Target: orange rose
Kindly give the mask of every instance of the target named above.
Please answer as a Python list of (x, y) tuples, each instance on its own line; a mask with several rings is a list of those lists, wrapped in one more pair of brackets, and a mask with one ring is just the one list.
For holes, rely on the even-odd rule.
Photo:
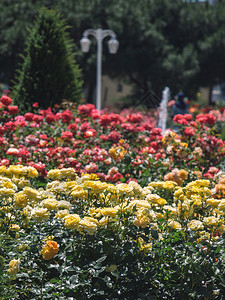
[(53, 258), (58, 252), (59, 246), (57, 242), (51, 240), (47, 240), (49, 241), (46, 241), (46, 244), (42, 246), (42, 251), (40, 252), (42, 255), (44, 260), (49, 260)]

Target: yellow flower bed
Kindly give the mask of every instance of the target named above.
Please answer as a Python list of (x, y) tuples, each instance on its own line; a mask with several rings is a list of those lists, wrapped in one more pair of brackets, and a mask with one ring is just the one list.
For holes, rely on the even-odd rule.
[[(211, 197), (210, 180), (197, 180), (189, 183), (183, 187), (179, 186), (176, 182), (170, 181), (151, 182), (148, 186), (142, 187), (137, 183), (132, 181), (127, 184), (123, 183), (113, 185), (99, 180), (95, 174), (85, 174), (79, 178), (75, 173), (73, 169), (52, 170), (47, 174), (50, 181), (45, 188), (36, 189), (30, 186), (29, 178), (33, 178), (38, 175), (35, 169), (30, 167), (16, 166), (11, 165), (7, 168), (1, 166), (0, 173), (0, 191), (2, 202), (6, 204), (0, 209), (6, 212), (5, 219), (0, 221), (5, 223), (7, 218), (13, 219), (13, 223), (18, 222), (13, 216), (13, 211), (21, 211), (27, 222), (32, 221), (41, 222), (46, 220), (53, 216), (61, 221), (62, 226), (67, 230), (75, 230), (85, 234), (93, 235), (99, 228), (106, 227), (110, 224), (120, 221), (123, 222), (123, 217), (125, 213), (130, 225), (134, 225), (140, 228), (144, 228), (148, 227), (156, 229), (161, 236), (164, 232), (173, 229), (186, 231), (189, 229), (198, 232), (202, 235), (206, 232), (214, 233), (217, 231), (223, 233), (225, 229), (224, 222), (225, 198), (216, 199)], [(168, 198), (164, 196), (167, 191), (173, 195)], [(79, 205), (82, 205), (82, 212), (78, 211)], [(163, 225), (158, 230), (159, 224)]]

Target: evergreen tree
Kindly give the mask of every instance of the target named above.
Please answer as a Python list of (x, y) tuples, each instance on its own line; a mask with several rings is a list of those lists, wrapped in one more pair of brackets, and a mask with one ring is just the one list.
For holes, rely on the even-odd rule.
[(67, 31), (68, 27), (63, 19), (61, 20), (60, 12), (44, 8), (41, 11), (29, 33), (26, 45), (25, 54), (12, 90), (12, 95), (16, 103), (27, 109), (35, 102), (39, 103), (40, 107), (46, 108), (60, 102), (64, 99), (76, 102), (80, 102), (82, 86), (81, 73), (75, 60), (75, 55), (73, 51), (73, 43)]

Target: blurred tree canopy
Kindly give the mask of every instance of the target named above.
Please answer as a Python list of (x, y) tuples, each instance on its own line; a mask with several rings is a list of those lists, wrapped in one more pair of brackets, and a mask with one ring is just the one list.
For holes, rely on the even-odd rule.
[(50, 8), (57, 7), (68, 21), (70, 27), (70, 34), (74, 42), (74, 48), (78, 54), (77, 58), (84, 74), (84, 80), (88, 85), (90, 94), (87, 100), (91, 100), (92, 91), (95, 86), (96, 58), (96, 39), (91, 39), (92, 43), (89, 54), (81, 53), (79, 42), (84, 31), (89, 28), (96, 28), (100, 26), (104, 29), (110, 28), (115, 32), (120, 43), (120, 47), (117, 55), (109, 55), (107, 48), (107, 43), (103, 42), (103, 73), (133, 85), (134, 97), (142, 97), (147, 91), (152, 91), (160, 97), (163, 87), (169, 86), (173, 95), (182, 89), (188, 97), (194, 96), (199, 86), (207, 86), (211, 87), (215, 84), (225, 82), (225, 1), (221, 1), (212, 7), (206, 3), (187, 3), (181, 0), (141, 0), (94, 0), (90, 1), (84, 0), (58, 0), (52, 1), (48, 0), (18, 1), (17, 5), (14, 0), (1, 0), (0, 5), (0, 80), (10, 81), (13, 77), (20, 58), (19, 53), (24, 52), (24, 42), (27, 32), (27, 27), (31, 24), (34, 17), (42, 6)]

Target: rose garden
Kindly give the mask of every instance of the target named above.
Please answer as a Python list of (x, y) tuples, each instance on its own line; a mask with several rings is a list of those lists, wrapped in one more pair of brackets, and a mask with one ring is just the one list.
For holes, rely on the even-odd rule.
[[(107, 1), (96, 7), (91, 0), (87, 8), (82, 1), (33, 1), (14, 5), (9, 1), (2, 0), (6, 5), (0, 4), (1, 19), (6, 28), (0, 31), (0, 78), (7, 77), (9, 88), (0, 90), (0, 299), (20, 300), (67, 299), (119, 300), (202, 299), (225, 299), (225, 101), (202, 103), (197, 91), (204, 86), (208, 87), (211, 93), (215, 84), (224, 82), (225, 43), (220, 43), (223, 27), (225, 7), (221, 0), (214, 6), (202, 4), (196, 6), (177, 0), (149, 1)], [(113, 58), (105, 55), (104, 62), (110, 77), (119, 79), (119, 91), (121, 93), (123, 80), (132, 84), (133, 94), (119, 99), (118, 105), (110, 98), (107, 107), (105, 97), (94, 97), (93, 62), (96, 55), (91, 50), (89, 56), (80, 53), (76, 44), (84, 31), (82, 41), (88, 48), (91, 44), (86, 35), (94, 30), (83, 30), (90, 22), (111, 26), (118, 32), (118, 41), (113, 31), (99, 28), (98, 32), (107, 32), (110, 36), (109, 44), (117, 47), (120, 40), (120, 53)], [(179, 102), (175, 96), (181, 90), (185, 92), (189, 102), (180, 102), (187, 110), (180, 113), (173, 113), (174, 106)], [(159, 95), (163, 88), (172, 91), (166, 102)], [(15, 72), (17, 58), (14, 54), (22, 49), (21, 64)], [(30, 25), (35, 15), (36, 19), (29, 31), (23, 31), (27, 21)], [(63, 14), (68, 15), (70, 28), (63, 18)], [(142, 103), (145, 98), (152, 103)], [(23, 46), (19, 43), (26, 37)], [(131, 105), (124, 105), (128, 99)]]
[(1, 235), (1, 293), (12, 299), (90, 299), (168, 299), (185, 297), (189, 299), (217, 299), (224, 294), (224, 263), (225, 255), (224, 248), (225, 176), (223, 164), (225, 152), (225, 142), (221, 139), (220, 130), (225, 118), (225, 112), (223, 108), (204, 111), (192, 106), (193, 113), (174, 116), (173, 123), (180, 127), (178, 133), (169, 128), (162, 134), (161, 129), (157, 127), (157, 111), (149, 113), (128, 110), (117, 113), (96, 110), (93, 104), (81, 104), (77, 106), (69, 102), (63, 102), (62, 105), (44, 110), (38, 108), (38, 103), (34, 103), (32, 112), (21, 114), (10, 97), (3, 95), (1, 99), (0, 154), (0, 184), (1, 206), (0, 213)]

